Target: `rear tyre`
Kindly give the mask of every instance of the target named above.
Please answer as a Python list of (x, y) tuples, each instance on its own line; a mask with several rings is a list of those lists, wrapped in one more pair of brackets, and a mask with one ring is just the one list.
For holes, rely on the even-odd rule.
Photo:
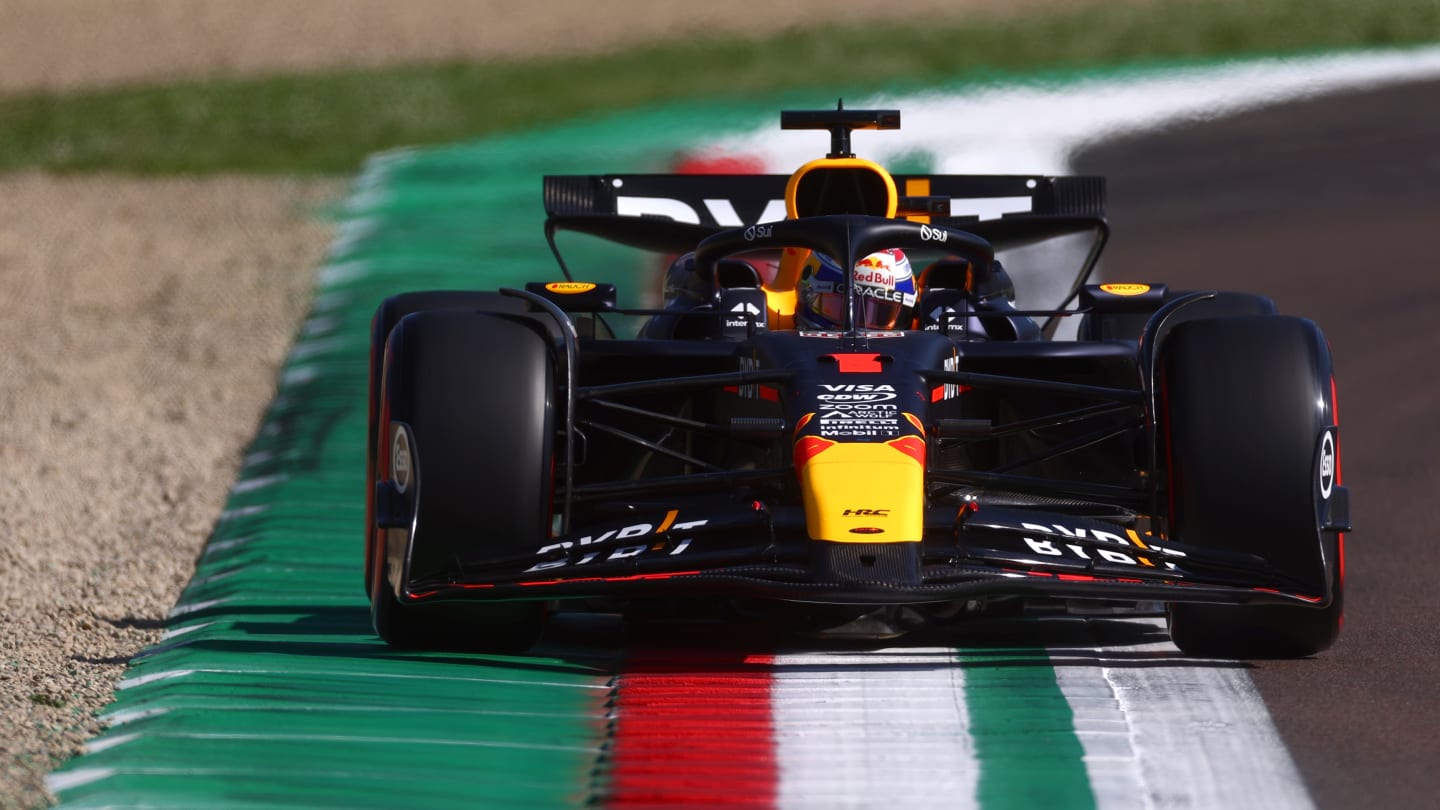
[[(390, 644), (401, 647), (517, 653), (539, 640), (548, 606), (543, 602), (458, 602), (411, 605), (398, 600), (401, 581), (441, 583), (451, 580), (465, 563), (532, 555), (548, 536), (550, 524), (553, 423), (551, 396), (555, 376), (547, 342), (534, 322), (522, 317), (442, 310), (403, 317), (390, 334), (382, 380), (380, 435), (385, 437), (375, 481), (397, 491), (412, 519), (402, 528), (377, 529), (377, 573), (370, 598), (375, 631)], [(402, 464), (392, 461), (398, 447), (408, 447)], [(403, 429), (407, 440), (396, 445), (391, 440)]]
[(392, 329), (406, 315), (426, 311), (457, 310), (519, 314), (525, 310), (525, 302), (521, 299), (496, 292), (435, 290), (402, 293), (383, 300), (372, 317), (369, 369), (366, 473), (365, 480), (367, 487), (366, 497), (365, 584), (367, 596), (371, 595), (375, 574), (375, 561), (380, 558), (376, 545), (374, 490), (381, 380), (386, 342)]
[(1263, 556), (1284, 575), (1310, 584), (1312, 594), (1320, 597), (1328, 584), (1333, 600), (1323, 609), (1297, 606), (1174, 604), (1167, 610), (1172, 641), (1188, 655), (1227, 658), (1287, 658), (1308, 656), (1330, 647), (1340, 631), (1343, 606), (1341, 538), (1318, 530), (1315, 454), (1323, 431), (1335, 423), (1330, 356), (1322, 335), (1312, 323), (1293, 317), (1263, 316), (1191, 321), (1177, 325), (1161, 347), (1161, 436), (1168, 469), (1171, 537), (1180, 543)]

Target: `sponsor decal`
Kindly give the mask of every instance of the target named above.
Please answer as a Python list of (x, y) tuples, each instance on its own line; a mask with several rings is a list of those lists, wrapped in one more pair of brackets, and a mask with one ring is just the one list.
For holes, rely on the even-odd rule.
[(845, 509), (842, 515), (849, 516), (889, 517), (890, 509)]
[(560, 294), (578, 294), (588, 292), (595, 289), (597, 285), (593, 283), (585, 282), (553, 282), (545, 284), (545, 289), (550, 292)]
[(924, 327), (924, 331), (939, 332), (943, 326), (948, 332), (961, 333), (966, 332), (968, 326), (965, 318), (961, 317), (961, 312), (953, 307), (949, 306), (937, 306), (929, 312)]
[[(730, 228), (745, 225), (732, 200), (721, 198), (708, 198), (700, 200), (684, 200), (667, 197), (621, 195), (616, 196), (616, 213), (621, 216), (644, 217), (663, 217), (680, 222), (699, 224), (707, 220), (721, 227)], [(1034, 211), (1034, 199), (1030, 196), (1007, 196), (1003, 197), (950, 197), (949, 202), (951, 217), (970, 216), (989, 219), (1012, 213), (1028, 213)], [(786, 220), (787, 215), (784, 199), (770, 199), (756, 221), (770, 223)], [(930, 241), (944, 242), (948, 235), (942, 228), (931, 228)], [(623, 188), (623, 183), (617, 178), (611, 181), (615, 188)], [(923, 193), (912, 196), (929, 196)]]
[(928, 225), (921, 224), (920, 234), (922, 241), (946, 242), (948, 238), (948, 234), (943, 228), (935, 228)]
[(537, 552), (537, 556), (548, 556), (558, 552), (612, 545), (619, 542), (648, 538), (644, 542), (634, 543), (588, 551), (577, 559), (567, 558), (540, 562), (526, 569), (527, 573), (583, 566), (601, 559), (608, 562), (646, 555), (664, 554), (670, 556), (682, 554), (691, 544), (691, 538), (681, 539), (672, 547), (668, 541), (652, 539), (668, 532), (682, 532), (708, 525), (707, 519), (676, 522), (678, 512), (671, 510), (658, 528), (650, 523), (638, 523), (611, 530), (595, 535), (586, 535), (574, 540), (563, 540), (543, 546)]
[(760, 308), (753, 303), (743, 301), (734, 305), (728, 312), (740, 315), (740, 317), (725, 317), (725, 328), (746, 328), (753, 324), (759, 325), (761, 312)]
[(413, 466), (409, 434), (407, 429), (402, 426), (395, 426), (390, 456), (390, 478), (394, 483), (397, 491), (402, 494), (406, 492), (411, 482), (413, 471)]
[[(802, 337), (811, 338), (840, 338), (845, 336), (845, 332), (837, 331), (798, 330), (797, 334)], [(895, 338), (904, 337), (906, 333), (902, 331), (865, 331), (865, 338)]]
[[(953, 399), (969, 388), (968, 387), (953, 383), (947, 383), (932, 390), (931, 402)], [(958, 353), (945, 359), (942, 366), (943, 370), (953, 372), (959, 370), (960, 360)]]
[(1332, 431), (1326, 431), (1322, 439), (1319, 462), (1319, 484), (1322, 498), (1327, 500), (1331, 497), (1335, 481), (1336, 459), (1336, 453), (1333, 435)]
[[(702, 224), (702, 213), (686, 201), (670, 198), (629, 196), (619, 195), (616, 199), (617, 215), (640, 217), (657, 216), (692, 224)], [(737, 212), (732, 201), (725, 199), (706, 199), (701, 201), (705, 213), (714, 224), (727, 228), (739, 227), (745, 224)], [(786, 219), (786, 211), (783, 199), (769, 200), (757, 221), (764, 223), (772, 223)]]
[(875, 298), (880, 300), (904, 304), (913, 304), (914, 295), (901, 290), (875, 286), (863, 286), (857, 285), (856, 291), (858, 296)]
[(819, 433), (820, 437), (835, 439), (868, 439), (872, 438), (885, 439), (895, 438), (901, 434), (898, 420), (888, 419), (850, 419), (840, 423), (830, 422), (821, 423)]
[[(1048, 540), (1037, 540), (1027, 536), (1022, 539), (1033, 553), (1050, 556), (1064, 556), (1066, 552), (1057, 547), (1055, 542)], [(1094, 548), (1088, 550), (1108, 562), (1135, 566), (1139, 564), (1135, 558), (1126, 553), (1102, 548)], [(1073, 544), (1060, 544), (1074, 556), (1087, 560), (1094, 559), (1084, 546)]]
[[(1111, 563), (1134, 566), (1155, 567), (1154, 563), (1144, 557), (1137, 557), (1125, 552), (1104, 548), (1089, 547), (1064, 541), (1086, 539), (1111, 544), (1128, 549), (1138, 549), (1145, 552), (1174, 557), (1185, 557), (1184, 553), (1168, 549), (1141, 540), (1137, 532), (1132, 529), (1124, 529), (1123, 533), (1097, 529), (1073, 528), (1060, 524), (1046, 525), (1022, 522), (1021, 527), (1028, 532), (1043, 533), (1052, 537), (1039, 539), (1026, 535), (1022, 539), (1033, 553), (1048, 556), (1071, 556), (1088, 561), (1098, 559)], [(1169, 562), (1163, 562), (1165, 569), (1175, 570), (1176, 566)]]
[(1132, 296), (1141, 295), (1151, 290), (1150, 285), (1141, 283), (1108, 283), (1099, 285), (1100, 290), (1111, 295), (1124, 296)]
[[(869, 297), (891, 302), (914, 305), (914, 293), (895, 288), (896, 283), (893, 279), (889, 281), (883, 279), (877, 280), (877, 275), (872, 273), (861, 273), (857, 271), (856, 295), (863, 297)], [(818, 281), (812, 286), (817, 290), (824, 292), (831, 292), (842, 295), (847, 291), (848, 285), (843, 282), (832, 282)]]
[(887, 384), (822, 384), (817, 399), (823, 402), (877, 402), (893, 400), (896, 396), (894, 386)]
[(888, 384), (822, 384), (816, 398), (820, 409), (818, 413), (819, 435), (826, 438), (897, 438), (901, 432), (898, 404), (892, 402), (897, 395), (893, 386)]
[(891, 403), (852, 402), (820, 403), (821, 410), (820, 417), (821, 421), (866, 418), (873, 418), (879, 416), (893, 417), (898, 415), (898, 405)]
[(821, 419), (832, 418), (843, 418), (860, 415), (852, 412), (859, 411), (877, 411), (894, 412), (898, 409), (898, 405), (891, 403), (879, 403), (864, 401), (860, 402), (827, 402), (821, 403), (822, 412)]
[[(854, 276), (856, 282), (862, 284), (876, 284), (894, 286), (898, 276), (889, 269), (873, 260), (866, 259), (857, 264)], [(843, 292), (843, 285), (837, 285), (837, 292)]]
[(743, 234), (745, 241), (755, 241), (757, 238), (762, 239), (770, 238), (773, 233), (773, 226), (764, 224), (757, 224), (749, 227), (744, 230)]
[[(779, 392), (771, 386), (756, 384), (749, 384), (736, 387), (726, 387), (725, 390), (734, 392), (743, 398), (752, 399), (762, 399), (774, 402), (779, 402)], [(752, 371), (760, 368), (759, 362), (754, 357), (742, 356), (738, 358), (738, 371)], [(731, 322), (726, 325), (736, 325)]]

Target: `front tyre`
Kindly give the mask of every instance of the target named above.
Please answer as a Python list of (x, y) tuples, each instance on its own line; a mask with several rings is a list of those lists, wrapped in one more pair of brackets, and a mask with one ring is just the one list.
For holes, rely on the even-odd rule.
[(1333, 374), (1327, 345), (1314, 323), (1294, 317), (1262, 316), (1198, 320), (1177, 325), (1160, 348), (1160, 433), (1168, 475), (1171, 538), (1181, 543), (1261, 556), (1290, 581), (1309, 583), (1307, 595), (1332, 597), (1325, 607), (1172, 603), (1167, 612), (1172, 640), (1185, 654), (1227, 658), (1288, 658), (1308, 656), (1330, 647), (1340, 631), (1343, 609), (1342, 540), (1336, 532), (1320, 532), (1315, 457), (1323, 432), (1335, 425)]
[(401, 293), (384, 299), (372, 317), (369, 362), (366, 476), (366, 497), (365, 584), (367, 596), (371, 595), (376, 576), (375, 562), (379, 557), (375, 527), (374, 483), (379, 424), (382, 375), (386, 343), (393, 328), (407, 315), (423, 311), (458, 310), (519, 314), (524, 312), (526, 305), (522, 299), (489, 291), (443, 290), (427, 290)]
[(376, 532), (378, 548), (371, 597), (373, 626), (385, 641), (399, 647), (516, 653), (533, 645), (541, 634), (548, 605), (539, 601), (503, 602), (467, 601), (408, 605), (400, 599), (407, 583), (447, 583), (459, 577), (467, 564), (532, 555), (548, 536), (550, 526), (554, 368), (547, 342), (534, 322), (525, 317), (452, 311), (415, 313), (400, 320), (387, 341), (380, 408), (380, 444), (375, 479), (396, 506), (381, 510), (388, 526)]

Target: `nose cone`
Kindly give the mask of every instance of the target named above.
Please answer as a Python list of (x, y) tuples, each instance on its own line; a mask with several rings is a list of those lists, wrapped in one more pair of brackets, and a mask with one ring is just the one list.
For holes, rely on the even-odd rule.
[(925, 444), (920, 437), (908, 436), (885, 442), (839, 442), (809, 435), (796, 443), (795, 461), (802, 488), (808, 532), (812, 539), (840, 543), (919, 543), (923, 537)]

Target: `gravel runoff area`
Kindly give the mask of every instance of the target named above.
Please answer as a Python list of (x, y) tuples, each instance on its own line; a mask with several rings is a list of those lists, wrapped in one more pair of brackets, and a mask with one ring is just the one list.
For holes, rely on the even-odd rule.
[(155, 639), (191, 571), (273, 389), (274, 374), (308, 305), (312, 271), (323, 258), (330, 229), (304, 211), (339, 194), (340, 182), (233, 178), (150, 180), (100, 176), (57, 178), (28, 172), (0, 178), (0, 418), (0, 464), (12, 472), (0, 479), (0, 581), (0, 808), (42, 806), (42, 776), (99, 729), (92, 714), (106, 704), (128, 658)]
[[(344, 181), (224, 177), (152, 179), (100, 175), (63, 177), (27, 172), (0, 176), (0, 420), (0, 463), (12, 472), (0, 481), (0, 600), (6, 627), (0, 638), (0, 809), (44, 806), (43, 775), (99, 730), (93, 713), (105, 705), (130, 656), (156, 640), (208, 534), (273, 389), (274, 375), (307, 308), (313, 270), (323, 260), (331, 231), (316, 211), (344, 194)], [(821, 19), (857, 20), (905, 13), (919, 20), (977, 9), (1017, 13), (1086, 0), (787, 0), (737, 0), (709, 7), (650, 0), (520, 2), (444, 0), (244, 0), (5, 0), (0, 29), (0, 94), (81, 89), (212, 75), (254, 74), (437, 58), (520, 58), (616, 47), (638, 41), (716, 31), (764, 33)]]

